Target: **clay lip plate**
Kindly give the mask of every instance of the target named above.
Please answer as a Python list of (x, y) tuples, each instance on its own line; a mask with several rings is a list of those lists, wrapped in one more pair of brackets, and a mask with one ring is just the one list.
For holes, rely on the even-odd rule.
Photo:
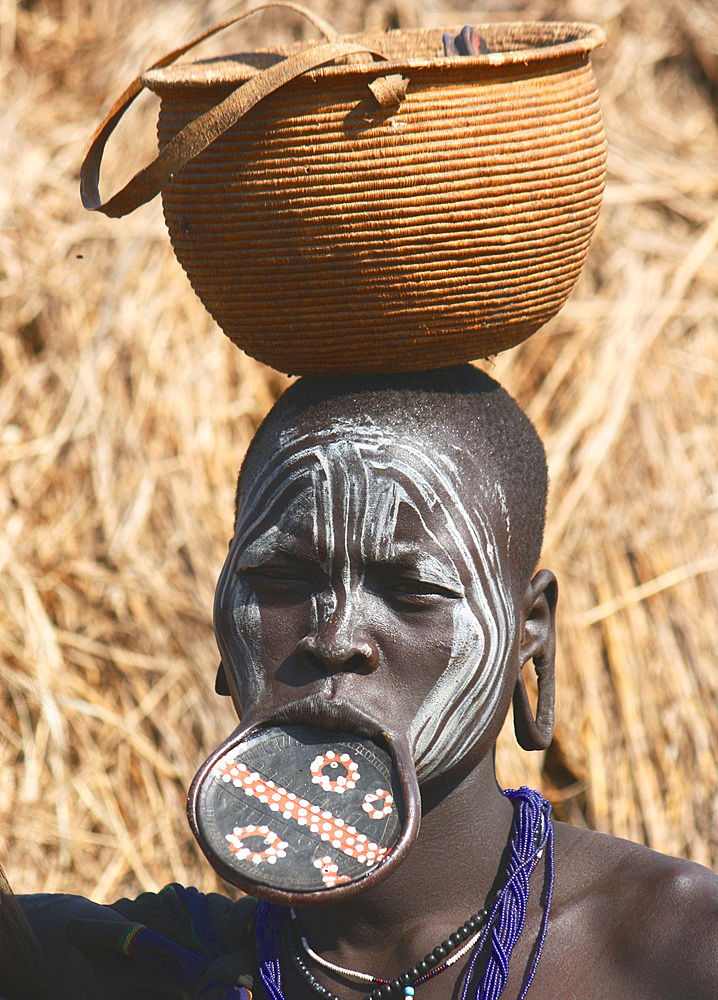
[(402, 783), (390, 752), (363, 736), (300, 725), (274, 725), (255, 730), (245, 738), (227, 744), (209, 760), (207, 773), (198, 775), (193, 827), (206, 856), (224, 877), (245, 890), (262, 895), (320, 893), (363, 880), (384, 865), (401, 838), (406, 819)]

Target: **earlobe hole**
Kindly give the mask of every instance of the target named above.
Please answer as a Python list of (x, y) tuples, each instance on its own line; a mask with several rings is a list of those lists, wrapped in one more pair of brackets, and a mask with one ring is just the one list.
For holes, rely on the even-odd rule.
[(215, 682), (215, 690), (218, 695), (223, 696), (229, 696), (231, 695), (225, 669), (222, 661), (220, 661), (217, 672)]

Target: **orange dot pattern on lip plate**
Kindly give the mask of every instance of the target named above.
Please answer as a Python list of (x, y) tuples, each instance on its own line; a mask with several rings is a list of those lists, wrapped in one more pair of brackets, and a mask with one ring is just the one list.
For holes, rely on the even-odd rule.
[[(286, 858), (285, 850), (288, 845), (265, 825), (259, 826), (252, 824), (242, 827), (235, 827), (232, 833), (225, 836), (231, 850), (242, 861), (245, 857), (255, 864), (266, 862), (274, 865), (278, 859)], [(265, 845), (263, 850), (254, 850), (245, 844), (245, 838), (262, 837)]]
[(351, 881), (348, 876), (338, 874), (338, 867), (332, 860), (330, 856), (325, 856), (314, 861), (314, 867), (319, 869), (322, 874), (322, 881), (329, 889), (338, 884), (346, 883)]
[(284, 819), (293, 820), (300, 826), (305, 826), (322, 840), (362, 864), (373, 866), (385, 857), (390, 849), (377, 844), (338, 817), (281, 787), (240, 763), (223, 760), (217, 764), (217, 772), (223, 781), (243, 789), (245, 793), (268, 805), (269, 809), (282, 815)]
[(362, 804), (362, 808), (371, 818), (376, 820), (381, 819), (390, 814), (393, 808), (393, 796), (385, 789), (378, 788), (375, 793), (369, 793), (365, 796)]
[[(354, 788), (360, 779), (358, 766), (347, 753), (340, 754), (330, 749), (325, 753), (317, 756), (311, 764), (310, 769), (312, 776), (312, 782), (319, 785), (326, 791), (332, 791), (342, 795), (346, 790)], [(326, 768), (338, 768), (340, 765), (346, 771), (346, 775), (339, 775), (335, 780), (327, 773)]]

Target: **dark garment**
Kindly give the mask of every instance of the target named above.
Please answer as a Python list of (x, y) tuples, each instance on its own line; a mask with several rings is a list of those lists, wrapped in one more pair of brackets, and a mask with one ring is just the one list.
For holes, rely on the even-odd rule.
[[(256, 901), (248, 897), (235, 902), (218, 894), (206, 894), (174, 884), (157, 893), (146, 893), (133, 900), (122, 899), (106, 907), (78, 896), (58, 895), (37, 895), (17, 897), (47, 956), (59, 986), (58, 993), (64, 991), (75, 1000), (251, 1000), (257, 980), (253, 924)], [(0, 997), (6, 988), (0, 971)], [(7, 1000), (24, 1000), (10, 995)]]

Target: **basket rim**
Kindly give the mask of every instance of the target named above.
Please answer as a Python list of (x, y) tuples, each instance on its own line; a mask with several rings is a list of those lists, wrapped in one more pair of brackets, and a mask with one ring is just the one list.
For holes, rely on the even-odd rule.
[[(421, 70), (466, 71), (515, 66), (537, 69), (563, 59), (583, 56), (606, 43), (605, 31), (598, 25), (590, 22), (558, 21), (515, 21), (511, 22), (486, 22), (473, 25), (480, 32), (494, 34), (499, 30), (533, 41), (533, 45), (475, 56), (448, 56), (401, 58), (371, 61), (368, 52), (366, 61), (360, 57), (349, 63), (328, 65), (302, 74), (302, 79), (314, 81), (390, 74)], [(268, 56), (268, 61), (277, 61), (295, 50), (308, 48), (307, 42), (286, 48), (264, 49), (183, 63), (146, 71), (141, 78), (143, 84), (157, 93), (189, 87), (197, 89), (240, 84), (261, 71), (256, 65), (242, 61), (242, 57)], [(381, 41), (393, 32), (374, 33), (364, 32), (345, 36), (340, 40), (374, 45), (381, 51)], [(435, 29), (392, 29), (406, 36), (425, 36), (434, 30), (439, 38), (445, 31), (458, 33), (463, 26), (449, 26)], [(547, 44), (536, 44), (540, 39), (545, 39)]]

